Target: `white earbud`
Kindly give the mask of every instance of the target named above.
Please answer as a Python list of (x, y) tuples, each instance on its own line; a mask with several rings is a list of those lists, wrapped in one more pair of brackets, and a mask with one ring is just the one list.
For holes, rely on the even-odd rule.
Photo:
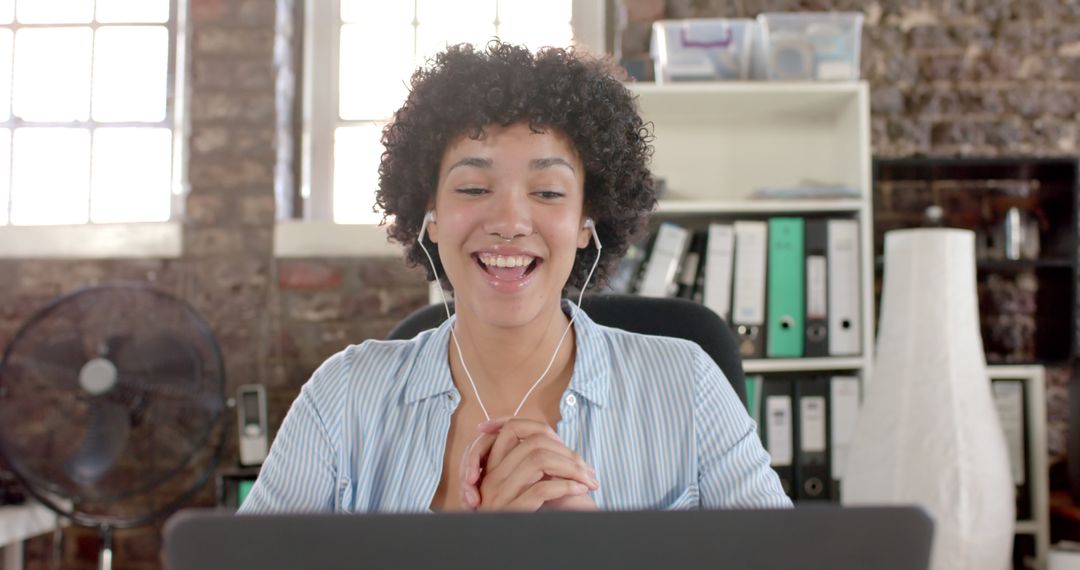
[(427, 227), (429, 223), (434, 223), (436, 220), (436, 214), (434, 210), (428, 210), (425, 214), (421, 226), (419, 234), (417, 240), (423, 248), (422, 242), (427, 232)]
[[(436, 280), (440, 285), (438, 289), (448, 319), (452, 318), (449, 307), (432, 257), (423, 243), (428, 223), (434, 223), (436, 219), (434, 210), (428, 210), (425, 214), (418, 237), (418, 244), (427, 258)], [(576, 319), (577, 312), (574, 312), (545, 370), (528, 390), (512, 415), (516, 417), (529, 397), (549, 372), (569, 331)], [(597, 253), (592, 266), (580, 290), (577, 306), (580, 308), (585, 291), (599, 261), (601, 245), (594, 221), (587, 216), (582, 225), (583, 229), (590, 229), (597, 249)], [(459, 359), (483, 413), (486, 419), (491, 420), (490, 415), (482, 400), (466, 364), (453, 326), (450, 328), (451, 337), (457, 349)]]
[(594, 243), (599, 253), (602, 248), (595, 225), (595, 223), (591, 217), (586, 217), (582, 225), (582, 228), (591, 230), (592, 235)]

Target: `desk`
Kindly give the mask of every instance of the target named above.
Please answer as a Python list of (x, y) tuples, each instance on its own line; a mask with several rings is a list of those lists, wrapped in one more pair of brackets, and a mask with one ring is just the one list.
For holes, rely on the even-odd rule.
[(0, 507), (0, 548), (3, 548), (3, 569), (8, 570), (21, 570), (23, 566), (23, 551), (22, 542), (27, 539), (55, 529), (57, 522), (57, 515), (51, 510), (36, 502), (28, 501), (25, 505)]

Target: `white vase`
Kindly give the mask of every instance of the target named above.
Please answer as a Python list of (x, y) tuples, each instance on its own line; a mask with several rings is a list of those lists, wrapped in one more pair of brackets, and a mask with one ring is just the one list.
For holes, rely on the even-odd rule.
[(974, 260), (974, 235), (971, 231), (951, 229), (919, 229), (888, 232), (885, 238), (885, 268), (874, 374), (868, 380), (855, 434), (843, 472), (843, 504), (916, 504), (926, 509), (935, 522), (932, 569), (1003, 570), (1010, 567), (1015, 517), (1014, 489), (1003, 431), (994, 404), (980, 336)]

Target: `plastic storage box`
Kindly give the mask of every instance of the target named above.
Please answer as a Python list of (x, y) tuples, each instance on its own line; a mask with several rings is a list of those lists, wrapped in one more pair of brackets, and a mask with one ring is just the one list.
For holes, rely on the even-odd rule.
[(861, 34), (863, 15), (857, 12), (807, 12), (803, 13), (763, 13), (758, 16), (764, 59), (766, 77), (771, 80), (857, 80), (860, 75), (859, 69)]
[(750, 54), (756, 23), (749, 19), (694, 19), (690, 20), (664, 20), (653, 22), (650, 54), (654, 61), (656, 82), (716, 80), (741, 80), (749, 78)]

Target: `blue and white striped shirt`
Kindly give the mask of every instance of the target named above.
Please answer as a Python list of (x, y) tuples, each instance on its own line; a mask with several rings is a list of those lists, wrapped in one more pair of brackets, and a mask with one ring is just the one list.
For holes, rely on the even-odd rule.
[[(557, 432), (565, 444), (595, 468), (602, 486), (590, 495), (602, 510), (790, 507), (756, 432), (756, 426), (719, 368), (697, 344), (680, 339), (636, 334), (596, 324), (570, 301), (564, 301), (564, 310), (576, 312), (576, 357), (571, 379), (561, 399)], [(327, 360), (304, 385), (283, 422), (254, 487), (239, 512), (243, 513), (314, 511), (355, 512), (427, 512), (440, 481), (449, 427), (460, 396), (452, 381), (448, 362), (448, 341), (454, 317), (435, 329), (425, 331), (408, 341), (368, 341), (351, 346)]]

